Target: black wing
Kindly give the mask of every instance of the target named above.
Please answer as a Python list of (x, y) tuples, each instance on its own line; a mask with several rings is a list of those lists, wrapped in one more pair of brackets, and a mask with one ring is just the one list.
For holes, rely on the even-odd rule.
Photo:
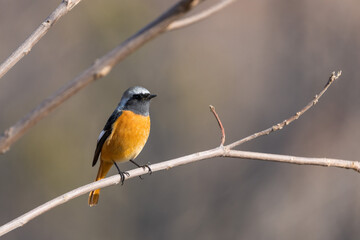
[(123, 112), (116, 109), (110, 117), (107, 122), (103, 130), (103, 134), (99, 137), (94, 155), (92, 166), (96, 166), (94, 165), (96, 164), (102, 149), (103, 145), (108, 137), (111, 135), (112, 131), (112, 125), (121, 114)]
[(102, 147), (108, 137), (111, 133), (112, 132), (111, 129), (107, 131), (104, 131), (103, 135), (101, 137), (97, 142), (97, 144), (93, 160), (92, 166), (96, 166), (94, 165), (96, 164), (102, 149)]

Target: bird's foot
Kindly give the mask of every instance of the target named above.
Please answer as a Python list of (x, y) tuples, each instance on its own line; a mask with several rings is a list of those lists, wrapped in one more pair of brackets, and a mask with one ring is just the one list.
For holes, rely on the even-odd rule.
[(119, 171), (118, 172), (121, 178), (121, 185), (123, 185), (125, 180), (125, 174), (128, 178), (130, 175), (129, 173), (125, 171), (126, 172), (123, 172), (118, 169)]
[(152, 174), (152, 171), (148, 164), (142, 165), (137, 164), (134, 160), (131, 160), (129, 161), (135, 165), (140, 168), (140, 167), (144, 169), (144, 171), (147, 167), (149, 174)]
[(117, 169), (121, 179), (120, 181), (122, 186), (123, 185), (125, 180), (125, 175), (129, 177), (131, 175), (127, 172), (122, 172), (117, 165), (115, 161), (113, 161), (114, 164)]
[(147, 168), (150, 176), (152, 174), (152, 170), (148, 164), (146, 164), (141, 166), (144, 170)]

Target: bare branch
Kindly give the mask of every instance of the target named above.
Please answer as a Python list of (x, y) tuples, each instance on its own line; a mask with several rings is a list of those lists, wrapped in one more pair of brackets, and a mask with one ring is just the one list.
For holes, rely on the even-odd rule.
[[(31, 220), (55, 207), (60, 205), (70, 200), (80, 196), (98, 188), (103, 188), (112, 185), (118, 184), (120, 181), (120, 175), (115, 175), (105, 179), (94, 182), (78, 188), (62, 195), (34, 209), (23, 215), (4, 225), (0, 227), (0, 236), (1, 236), (15, 229), (24, 225)], [(171, 160), (150, 165), (152, 172), (156, 172), (162, 170), (167, 170), (171, 168), (189, 163), (222, 155), (223, 149), (218, 148), (207, 151), (201, 152), (178, 158)], [(127, 172), (129, 173), (129, 176), (125, 175), (125, 180), (148, 173), (148, 168), (138, 168)]]
[(30, 52), (33, 47), (49, 30), (59, 19), (75, 7), (81, 0), (63, 0), (58, 6), (40, 25), (13, 53), (0, 65), (0, 79), (19, 61), (26, 55)]
[(0, 153), (5, 153), (13, 143), (17, 141), (23, 134), (40, 120), (49, 114), (53, 110), (80, 90), (92, 82), (105, 76), (110, 72), (113, 67), (143, 45), (166, 30), (166, 28), (169, 24), (182, 16), (204, 0), (181, 0), (155, 20), (149, 24), (118, 46), (98, 60), (96, 60), (94, 64), (79, 75), (74, 79), (60, 89), (52, 96), (45, 100), (32, 111), (21, 119), (14, 125), (5, 131), (0, 137)]
[(319, 94), (315, 95), (313, 100), (306, 105), (305, 107), (295, 114), (289, 118), (269, 128), (259, 132), (253, 134), (240, 140), (226, 146), (227, 148), (231, 149), (246, 142), (250, 141), (261, 136), (267, 135), (278, 130), (280, 130), (285, 126), (289, 125), (291, 123), (296, 120), (319, 101), (320, 97), (324, 94), (334, 81), (338, 79), (341, 75), (341, 70), (335, 74), (335, 72), (332, 72), (331, 76), (330, 76), (328, 81), (324, 88)]
[(215, 107), (211, 105), (209, 106), (211, 111), (214, 115), (217, 121), (221, 131), (222, 136), (221, 137), (221, 141), (220, 146), (223, 146), (225, 142), (225, 137), (226, 137), (224, 128), (220, 119), (218, 115), (215, 110)]
[[(320, 158), (310, 158), (290, 156), (263, 153), (232, 150), (228, 150), (221, 146), (210, 150), (196, 153), (182, 157), (150, 165), (150, 167), (153, 173), (158, 171), (165, 170), (178, 166), (216, 157), (222, 157), (246, 159), (260, 160), (307, 165), (312, 165), (330, 167), (334, 167), (350, 169), (360, 172), (360, 162), (336, 159)], [(56, 207), (93, 190), (117, 184), (120, 182), (120, 175), (114, 175), (99, 181), (94, 182), (83, 186), (62, 195), (28, 212), (6, 224), (0, 227), (0, 236), (1, 236), (15, 229), (24, 225), (38, 216)], [(125, 180), (148, 173), (148, 168), (139, 168), (128, 171), (129, 176), (125, 175)]]
[(188, 17), (184, 19), (178, 20), (170, 24), (167, 28), (168, 31), (175, 30), (182, 28), (200, 21), (203, 20), (208, 17), (217, 12), (230, 5), (230, 4), (235, 2), (237, 0), (223, 0), (221, 1), (215, 5), (193, 16)]
[(354, 170), (360, 173), (360, 161), (352, 161), (339, 159), (323, 158), (314, 158), (300, 157), (284, 155), (272, 154), (265, 153), (251, 152), (234, 150), (230, 150), (225, 153), (225, 157), (248, 159), (267, 161), (296, 164), (299, 165), (311, 165), (327, 167), (332, 167), (350, 169)]

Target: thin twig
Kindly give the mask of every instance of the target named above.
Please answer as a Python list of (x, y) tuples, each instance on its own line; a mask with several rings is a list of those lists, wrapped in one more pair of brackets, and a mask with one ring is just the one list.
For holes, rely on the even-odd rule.
[(176, 30), (187, 26), (200, 21), (208, 17), (217, 12), (230, 5), (230, 4), (235, 2), (237, 0), (223, 0), (221, 1), (215, 5), (195, 15), (179, 20), (176, 21), (170, 24), (167, 28), (168, 31), (172, 30)]
[(328, 81), (324, 88), (319, 94), (315, 95), (312, 101), (308, 103), (305, 107), (295, 114), (289, 118), (269, 128), (259, 132), (253, 134), (237, 141), (226, 146), (227, 148), (231, 149), (246, 142), (250, 141), (261, 136), (267, 135), (278, 130), (280, 130), (285, 126), (289, 125), (291, 123), (296, 120), (319, 101), (320, 97), (324, 94), (334, 81), (338, 79), (341, 75), (341, 70), (336, 73), (332, 72), (331, 76), (330, 76)]
[[(237, 158), (279, 162), (306, 165), (311, 165), (352, 169), (360, 173), (360, 162), (337, 159), (319, 158), (310, 158), (290, 156), (272, 154), (231, 150), (222, 147), (218, 147), (213, 149), (196, 153), (182, 157), (150, 165), (150, 167), (153, 173), (162, 170), (168, 170), (174, 167), (216, 157)], [(73, 199), (99, 188), (104, 188), (113, 185), (118, 184), (121, 180), (119, 175), (114, 175), (99, 181), (94, 182), (83, 186), (66, 193), (34, 209), (11, 221), (0, 227), (0, 236), (1, 236), (13, 230), (26, 224), (31, 220), (52, 209)], [(125, 175), (125, 180), (139, 176), (148, 173), (148, 168), (137, 168), (129, 171), (128, 170), (129, 176)]]
[(218, 115), (215, 110), (215, 107), (211, 105), (209, 105), (211, 111), (214, 115), (217, 121), (221, 131), (221, 141), (220, 146), (223, 146), (225, 142), (225, 137), (226, 137), (224, 128), (220, 119)]
[(40, 120), (49, 114), (53, 110), (80, 90), (92, 82), (107, 75), (113, 67), (143, 45), (164, 31), (169, 24), (182, 16), (204, 0), (181, 0), (162, 15), (139, 31), (128, 39), (98, 60), (96, 60), (94, 64), (79, 75), (74, 79), (60, 89), (52, 96), (45, 100), (32, 111), (21, 119), (14, 125), (5, 131), (0, 137), (0, 153), (5, 153), (13, 143), (17, 141), (23, 134)]
[(76, 6), (81, 0), (63, 0), (58, 6), (40, 25), (13, 53), (0, 65), (0, 79), (19, 61), (26, 55), (29, 53), (34, 46), (49, 30), (58, 20)]

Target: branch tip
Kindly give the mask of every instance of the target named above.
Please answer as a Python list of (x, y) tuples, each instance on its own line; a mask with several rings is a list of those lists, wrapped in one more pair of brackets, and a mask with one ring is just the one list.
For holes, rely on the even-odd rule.
[(342, 73), (342, 70), (340, 70), (336, 73), (337, 72), (333, 71), (330, 77), (329, 78), (329, 79), (324, 88), (327, 88), (329, 85), (340, 77)]
[(215, 107), (211, 105), (209, 105), (210, 110), (214, 115), (217, 121), (221, 131), (222, 136), (221, 137), (221, 141), (220, 146), (223, 146), (225, 142), (225, 131), (221, 121), (218, 115), (215, 110)]

